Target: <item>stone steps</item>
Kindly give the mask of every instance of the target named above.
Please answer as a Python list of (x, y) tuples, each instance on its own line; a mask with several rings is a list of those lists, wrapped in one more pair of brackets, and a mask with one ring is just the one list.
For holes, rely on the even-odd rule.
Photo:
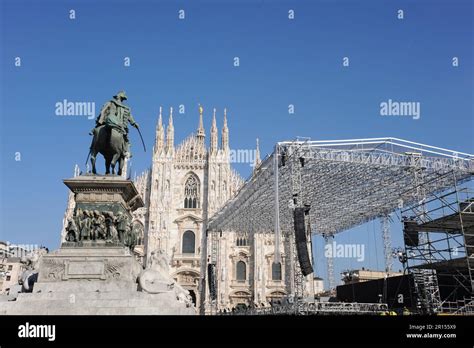
[[(166, 300), (170, 300), (170, 298), (152, 299), (139, 299), (135, 298), (129, 299), (125, 298), (119, 299), (75, 299), (75, 301), (71, 301), (68, 299), (38, 299), (33, 297), (14, 301), (25, 305), (30, 304), (35, 305), (39, 303), (47, 303), (52, 306), (57, 307), (130, 307), (156, 307), (164, 304)], [(14, 303), (13, 301), (8, 303)]]
[(152, 294), (138, 290), (137, 278), (142, 270), (141, 265), (136, 261), (127, 248), (103, 247), (71, 247), (65, 246), (57, 251), (42, 256), (40, 260), (38, 280), (34, 285), (32, 293), (20, 293), (15, 301), (0, 302), (0, 314), (15, 315), (157, 315), (196, 314), (195, 308), (186, 307), (184, 300), (178, 300), (177, 294), (184, 295), (179, 288), (171, 289), (167, 285), (173, 282), (171, 277), (165, 281), (158, 281), (159, 289), (163, 289), (164, 293)]
[(163, 315), (186, 314), (191, 315), (196, 313), (195, 308), (186, 308), (184, 304), (177, 301), (176, 296), (173, 291), (159, 294), (151, 294), (135, 291), (121, 292), (91, 292), (77, 293), (72, 300), (69, 292), (27, 293), (23, 293), (19, 295), (16, 301), (5, 302), (0, 305), (0, 314), (31, 315)]
[[(21, 308), (15, 308), (14, 315), (195, 315), (196, 313), (194, 309), (186, 308), (167, 308), (162, 305), (160, 308), (146, 307), (84, 307), (86, 308), (76, 307), (72, 308), (68, 307), (52, 307), (48, 308), (43, 311), (34, 310), (22, 306)], [(0, 310), (0, 315), (13, 314), (7, 309)]]
[(165, 296), (169, 296), (168, 293), (156, 294), (149, 294), (137, 291), (133, 292), (72, 292), (59, 292), (37, 293), (19, 293), (17, 299), (19, 301), (26, 301), (30, 300), (34, 301), (41, 300), (65, 300), (69, 301), (90, 300), (103, 300), (140, 299), (157, 299), (162, 298)]
[(43, 282), (45, 283), (35, 283), (33, 290), (34, 293), (65, 292), (77, 293), (90, 292), (112, 292), (133, 291), (137, 291), (137, 282), (117, 281), (99, 281), (95, 280), (81, 281), (73, 281)]

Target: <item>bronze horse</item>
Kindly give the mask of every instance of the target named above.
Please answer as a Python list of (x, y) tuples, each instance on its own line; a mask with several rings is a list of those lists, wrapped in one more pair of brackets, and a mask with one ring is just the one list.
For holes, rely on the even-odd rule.
[(96, 157), (98, 153), (102, 154), (105, 160), (106, 174), (115, 174), (115, 167), (118, 161), (119, 166), (117, 173), (118, 175), (122, 175), (122, 170), (126, 155), (124, 150), (126, 145), (125, 143), (124, 136), (117, 128), (107, 125), (103, 125), (94, 129), (93, 138), (90, 150), (90, 157), (92, 168), (92, 173), (96, 175)]

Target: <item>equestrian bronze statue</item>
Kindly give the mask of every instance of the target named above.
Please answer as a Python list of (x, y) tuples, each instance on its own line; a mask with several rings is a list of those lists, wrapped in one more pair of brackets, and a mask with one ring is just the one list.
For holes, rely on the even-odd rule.
[[(141, 138), (139, 127), (132, 116), (130, 108), (123, 103), (127, 98), (125, 91), (121, 91), (102, 107), (100, 114), (96, 120), (96, 126), (90, 133), (93, 137), (89, 153), (92, 167), (92, 173), (96, 175), (96, 157), (98, 153), (102, 154), (105, 160), (106, 174), (115, 174), (115, 167), (118, 162), (118, 175), (122, 175), (122, 170), (126, 157), (131, 157), (128, 125), (129, 123), (138, 130)], [(143, 146), (145, 147), (142, 139)]]

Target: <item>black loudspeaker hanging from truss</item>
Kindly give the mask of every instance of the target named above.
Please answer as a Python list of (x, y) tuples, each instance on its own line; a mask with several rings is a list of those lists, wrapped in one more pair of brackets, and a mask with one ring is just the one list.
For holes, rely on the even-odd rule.
[(403, 232), (405, 245), (411, 247), (417, 247), (419, 244), (419, 236), (417, 226), (418, 228), (418, 222), (414, 221), (407, 220), (403, 222), (404, 224)]
[(208, 282), (210, 298), (211, 300), (215, 300), (217, 299), (216, 282), (217, 281), (215, 271), (215, 265), (210, 263), (208, 265)]
[(300, 266), (302, 274), (306, 276), (314, 272), (312, 267), (308, 251), (305, 223), (305, 212), (308, 208), (295, 208), (293, 213), (294, 217), (295, 240), (298, 259)]

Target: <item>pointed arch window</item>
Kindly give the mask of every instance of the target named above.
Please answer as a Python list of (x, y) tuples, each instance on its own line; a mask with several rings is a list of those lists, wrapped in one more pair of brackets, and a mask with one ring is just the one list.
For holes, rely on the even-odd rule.
[(195, 235), (193, 231), (188, 230), (183, 234), (182, 245), (182, 253), (185, 254), (194, 254), (195, 252)]
[(247, 238), (243, 237), (241, 238), (237, 238), (236, 245), (239, 246), (249, 246), (249, 242)]
[(236, 280), (239, 281), (245, 281), (246, 279), (246, 265), (244, 261), (238, 261), (236, 265)]
[(200, 190), (199, 181), (195, 174), (191, 174), (186, 181), (185, 184), (184, 197), (185, 195), (184, 202), (184, 208), (200, 208), (200, 204), (199, 195)]
[(277, 281), (283, 280), (282, 279), (281, 264), (279, 261), (278, 263), (274, 262), (272, 264), (272, 280)]

